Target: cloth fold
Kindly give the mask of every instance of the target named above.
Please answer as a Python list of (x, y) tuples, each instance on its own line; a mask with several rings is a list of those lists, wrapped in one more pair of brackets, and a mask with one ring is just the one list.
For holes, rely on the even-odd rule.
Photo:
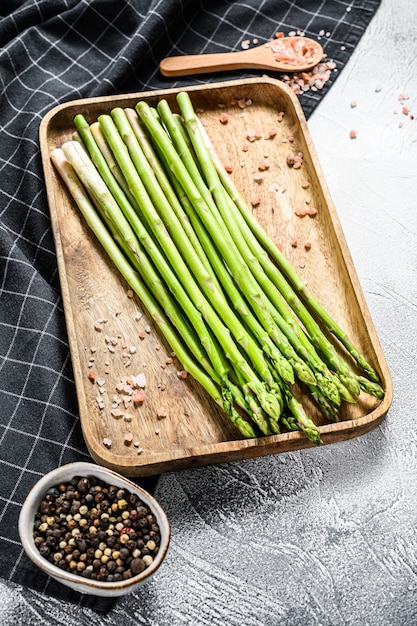
[[(0, 400), (2, 409), (0, 413), (0, 554), (1, 576), (6, 580), (104, 611), (112, 605), (111, 601), (80, 596), (53, 582), (34, 567), (22, 551), (17, 528), (20, 507), (29, 489), (42, 475), (58, 465), (78, 460), (91, 460), (81, 433), (53, 240), (42, 170), (38, 135), (40, 122), (46, 113), (57, 104), (79, 98), (143, 91), (255, 75), (260, 72), (218, 74), (182, 78), (175, 81), (162, 77), (157, 66), (164, 56), (239, 50), (244, 39), (265, 41), (274, 37), (276, 32), (302, 32), (307, 36), (320, 39), (328, 58), (337, 65), (322, 90), (310, 90), (300, 95), (300, 102), (308, 118), (342, 70), (379, 5), (379, 0), (306, 0), (299, 3), (287, 0), (248, 0), (243, 4), (234, 0), (29, 0), (3, 0), (0, 9)], [(138, 481), (152, 492), (157, 477)]]

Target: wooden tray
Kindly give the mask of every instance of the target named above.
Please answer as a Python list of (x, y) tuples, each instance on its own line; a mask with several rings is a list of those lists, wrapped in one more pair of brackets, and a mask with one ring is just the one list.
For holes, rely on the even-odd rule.
[[(79, 100), (57, 106), (46, 115), (40, 126), (40, 143), (55, 242), (82, 428), (89, 451), (96, 462), (128, 475), (148, 475), (189, 467), (230, 461), (305, 448), (311, 445), (304, 436), (297, 432), (244, 441), (216, 405), (191, 377), (184, 379), (178, 376), (181, 364), (170, 361), (171, 353), (138, 300), (128, 297), (128, 288), (106, 257), (85, 224), (50, 161), (50, 152), (71, 137), (74, 130), (73, 117), (82, 112), (90, 123), (116, 106), (129, 107), (142, 98), (153, 105), (164, 96), (175, 110), (176, 89)], [(344, 405), (339, 423), (325, 423), (310, 402), (307, 408), (320, 427), (325, 445), (367, 433), (382, 421), (392, 401), (392, 386), (389, 374), (344, 237), (337, 215), (324, 180), (301, 108), (293, 92), (280, 81), (263, 77), (187, 88), (197, 111), (221, 159), (233, 168), (232, 176), (249, 203), (257, 195), (261, 201), (254, 210), (259, 220), (291, 260), (313, 292), (350, 336), (380, 374), (387, 395), (382, 402), (363, 394), (356, 405)], [(145, 401), (139, 406), (118, 419), (112, 416), (112, 399), (123, 376), (142, 374), (146, 376)], [(285, 160), (289, 153), (301, 151), (304, 156), (302, 168), (289, 168)], [(253, 180), (260, 161), (268, 155), (271, 164), (261, 182)], [(315, 217), (295, 215), (295, 210), (310, 207), (318, 209)], [(260, 139), (247, 141), (253, 129), (259, 129)], [(225, 125), (218, 120), (221, 112), (228, 112), (229, 120)], [(101, 384), (90, 382), (89, 371), (94, 372)], [(125, 434), (133, 433), (133, 444), (126, 445)], [(274, 138), (264, 139), (273, 127), (278, 132)], [(99, 408), (98, 397), (104, 401), (106, 408)], [(303, 246), (306, 241), (312, 242), (309, 251)], [(301, 186), (304, 181), (310, 182), (308, 189)], [(110, 448), (102, 442), (111, 439)]]

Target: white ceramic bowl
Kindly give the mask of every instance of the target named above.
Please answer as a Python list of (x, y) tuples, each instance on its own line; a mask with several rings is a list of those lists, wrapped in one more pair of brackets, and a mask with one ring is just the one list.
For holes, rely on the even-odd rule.
[[(32, 487), (22, 507), (19, 519), (19, 534), (24, 549), (28, 556), (39, 568), (59, 582), (81, 593), (99, 596), (114, 597), (124, 595), (136, 589), (151, 578), (160, 566), (166, 554), (170, 539), (170, 527), (168, 519), (160, 505), (153, 496), (131, 481), (107, 468), (87, 462), (75, 462), (55, 469), (44, 476)], [(155, 516), (160, 529), (161, 540), (159, 549), (152, 563), (141, 573), (126, 580), (114, 582), (105, 582), (84, 578), (79, 575), (61, 569), (42, 557), (34, 542), (33, 531), (34, 517), (41, 501), (47, 490), (64, 482), (70, 481), (74, 476), (93, 476), (115, 486), (128, 489), (132, 493), (137, 494), (140, 498), (151, 510)]]

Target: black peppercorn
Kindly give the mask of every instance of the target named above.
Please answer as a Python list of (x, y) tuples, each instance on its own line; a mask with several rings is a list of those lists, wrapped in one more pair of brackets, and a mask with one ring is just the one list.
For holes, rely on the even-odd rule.
[(82, 478), (78, 481), (77, 486), (78, 490), (82, 493), (86, 493), (90, 488), (90, 482), (88, 478)]
[(61, 505), (62, 513), (67, 514), (69, 511), (71, 507), (71, 503), (68, 501), (64, 500)]
[(138, 527), (139, 528), (143, 531), (147, 531), (148, 527), (148, 526), (147, 522), (145, 518), (140, 518), (137, 523)]
[(79, 551), (81, 552), (85, 552), (87, 547), (87, 544), (85, 540), (80, 538), (81, 539), (76, 540), (76, 544)]
[(56, 508), (53, 503), (44, 499), (45, 500), (42, 500), (39, 506), (39, 511), (44, 514), (49, 515), (53, 514)]
[(89, 547), (86, 552), (87, 556), (87, 558), (90, 562), (93, 559), (95, 551), (95, 548), (93, 547)]
[(117, 497), (117, 493), (118, 489), (116, 486), (112, 485), (108, 488), (108, 495), (110, 499), (114, 499)]
[(133, 559), (130, 566), (131, 568), (132, 573), (135, 575), (142, 572), (145, 568), (146, 567), (144, 561), (140, 558), (136, 558), (134, 559)]
[(137, 542), (135, 540), (129, 539), (129, 541), (125, 544), (127, 549), (130, 551), (128, 552), (133, 552), (137, 546)]
[(103, 493), (104, 492), (99, 491), (101, 492), (97, 492), (94, 497), (94, 501), (97, 503), (101, 503), (104, 500), (105, 496)]
[(127, 559), (130, 553), (128, 549), (124, 547), (122, 548), (121, 548), (119, 552), (120, 552), (120, 558), (124, 561)]
[(43, 557), (47, 557), (50, 553), (50, 548), (44, 543), (39, 547), (39, 551), (40, 553)]

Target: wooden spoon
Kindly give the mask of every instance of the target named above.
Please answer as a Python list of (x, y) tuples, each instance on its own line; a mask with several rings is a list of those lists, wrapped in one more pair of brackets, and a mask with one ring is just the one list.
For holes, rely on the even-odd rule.
[(166, 57), (160, 63), (160, 71), (165, 76), (175, 76), (243, 69), (258, 69), (271, 70), (275, 72), (295, 72), (308, 70), (315, 66), (323, 59), (324, 53), (320, 44), (312, 39), (300, 37), (286, 37), (270, 41), (262, 45), (236, 52)]

